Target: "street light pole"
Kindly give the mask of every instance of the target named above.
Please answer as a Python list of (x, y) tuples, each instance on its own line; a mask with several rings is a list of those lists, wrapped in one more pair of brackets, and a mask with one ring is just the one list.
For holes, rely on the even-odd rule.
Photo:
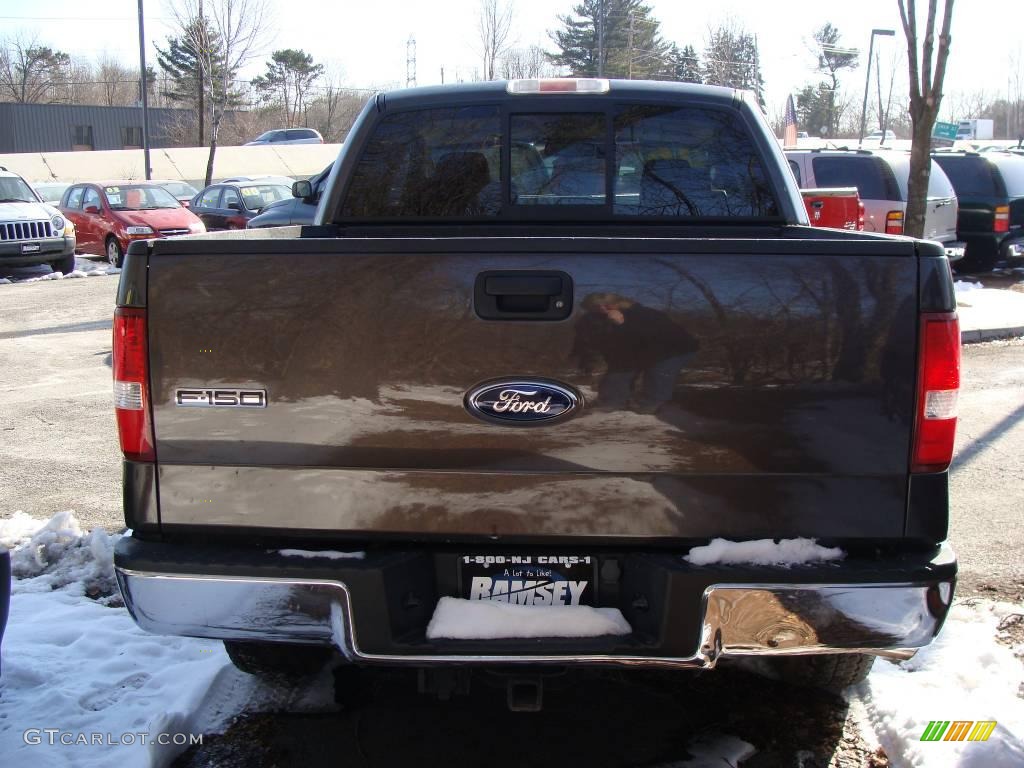
[(144, 173), (145, 180), (151, 180), (150, 153), (150, 143), (149, 130), (147, 74), (145, 55), (145, 43), (143, 13), (143, 0), (138, 0), (138, 19), (140, 66), (140, 75), (143, 127)]
[(869, 53), (866, 71), (865, 87), (861, 121), (858, 144), (858, 148), (862, 145), (864, 137), (866, 124), (866, 111), (869, 91), (870, 89), (870, 77), (871, 65), (873, 57), (873, 48), (874, 38), (876, 35), (885, 36), (894, 36), (896, 31), (889, 29), (877, 29), (872, 29), (869, 45)]

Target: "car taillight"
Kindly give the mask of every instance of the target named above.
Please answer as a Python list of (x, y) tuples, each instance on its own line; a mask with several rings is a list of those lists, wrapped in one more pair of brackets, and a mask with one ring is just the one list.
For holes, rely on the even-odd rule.
[(863, 201), (858, 200), (858, 208), (857, 231), (863, 231), (865, 227), (865, 206)]
[(994, 232), (999, 233), (1005, 233), (1009, 231), (1009, 205), (1000, 205), (995, 208), (994, 223)]
[(956, 312), (924, 314), (921, 320), (917, 399), (911, 471), (917, 473), (946, 471), (952, 459), (958, 411), (957, 406), (960, 383), (960, 333)]
[(904, 228), (904, 213), (901, 211), (889, 211), (886, 216), (885, 234), (903, 234)]
[(116, 308), (114, 317), (112, 354), (114, 402), (121, 448), (125, 459), (150, 462), (156, 460), (150, 412), (146, 310), (138, 308)]

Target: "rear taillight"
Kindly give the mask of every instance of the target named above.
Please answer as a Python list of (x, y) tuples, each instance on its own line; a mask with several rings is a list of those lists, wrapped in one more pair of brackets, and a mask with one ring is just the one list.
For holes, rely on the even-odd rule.
[(955, 313), (935, 313), (922, 315), (918, 369), (918, 383), (916, 412), (911, 471), (917, 473), (946, 471), (952, 459), (958, 411), (957, 405), (960, 382), (960, 335), (958, 319)]
[(117, 308), (114, 316), (112, 353), (114, 402), (121, 448), (126, 459), (137, 461), (155, 461), (153, 433), (150, 415), (146, 310), (137, 308)]
[(865, 227), (865, 206), (863, 201), (858, 200), (858, 208), (857, 231), (863, 231)]
[(885, 233), (898, 235), (903, 234), (904, 228), (904, 212), (898, 211), (889, 211), (886, 216)]
[(1000, 205), (995, 208), (994, 221), (994, 232), (999, 233), (1005, 233), (1009, 231), (1009, 223), (1010, 218), (1008, 205)]

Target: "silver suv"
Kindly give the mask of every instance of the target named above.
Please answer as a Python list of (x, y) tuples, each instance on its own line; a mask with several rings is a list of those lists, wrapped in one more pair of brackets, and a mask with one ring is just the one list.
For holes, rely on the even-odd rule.
[(49, 264), (53, 270), (68, 274), (74, 270), (76, 239), (73, 225), (53, 206), (43, 203), (24, 179), (17, 174), (0, 167), (0, 271), (8, 267), (14, 267)]
[[(890, 234), (902, 234), (907, 204), (910, 157), (909, 152), (897, 150), (854, 150), (813, 149), (809, 150), (786, 150), (785, 154), (801, 188), (857, 187), (865, 209), (865, 230)], [(956, 232), (958, 208), (957, 197), (952, 185), (940, 166), (932, 161), (927, 201), (924, 238), (942, 243), (951, 262), (964, 256), (964, 243), (958, 241)]]
[(322, 136), (315, 130), (308, 128), (291, 128), (289, 129), (279, 129), (268, 131), (251, 141), (246, 143), (245, 146), (272, 144), (276, 145), (291, 144), (323, 144)]

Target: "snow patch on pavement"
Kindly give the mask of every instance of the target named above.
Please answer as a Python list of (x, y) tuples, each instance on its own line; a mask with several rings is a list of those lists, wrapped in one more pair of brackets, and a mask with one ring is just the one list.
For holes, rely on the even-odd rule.
[(686, 745), (686, 751), (691, 754), (690, 759), (659, 764), (656, 768), (733, 768), (756, 754), (756, 749), (750, 744), (732, 735), (722, 735), (706, 734)]
[(966, 293), (975, 290), (984, 289), (984, 285), (980, 282), (976, 282), (960, 280), (956, 280), (954, 284), (955, 293)]
[[(113, 587), (112, 538), (100, 529), (85, 534), (71, 512), (61, 512), (45, 522), (19, 512), (0, 522), (0, 544), (10, 549), (15, 576), (9, 621), (3, 641), (0, 686), (0, 751), (4, 765), (70, 766), (88, 768), (95, 766), (167, 766), (187, 745), (189, 736), (211, 732), (210, 708), (227, 718), (237, 713), (244, 697), (252, 697), (244, 684), (218, 691), (214, 684), (226, 675), (240, 677), (229, 666), (222, 644), (216, 641), (153, 636), (137, 628), (125, 609), (84, 597)], [(158, 737), (170, 743), (156, 744)]]
[(591, 637), (628, 634), (633, 630), (620, 611), (614, 608), (595, 608), (588, 606), (527, 606), (489, 600), (468, 600), (446, 596), (439, 600), (426, 632), (427, 639), (480, 639), (558, 637)]
[(815, 539), (802, 538), (774, 540), (770, 539), (736, 542), (716, 537), (707, 545), (693, 548), (683, 559), (694, 565), (725, 564), (745, 564), (790, 566), (844, 559), (845, 553), (840, 548), (827, 548), (817, 544)]
[[(1024, 765), (1024, 665), (1020, 657), (1024, 648), (1011, 649), (995, 642), (1001, 619), (1021, 612), (1021, 606), (983, 601), (955, 603), (938, 638), (909, 661), (898, 663), (878, 659), (866, 681), (847, 693), (863, 701), (878, 739), (895, 768), (924, 765), (928, 768), (995, 768)], [(921, 737), (930, 721), (997, 721), (991, 736), (986, 742), (953, 741), (921, 742)]]
[(361, 551), (344, 552), (332, 550), (324, 550), (318, 551), (295, 549), (283, 549), (275, 551), (279, 554), (286, 557), (295, 557), (308, 559), (321, 558), (334, 560), (349, 559), (361, 559), (365, 557), (365, 552)]

